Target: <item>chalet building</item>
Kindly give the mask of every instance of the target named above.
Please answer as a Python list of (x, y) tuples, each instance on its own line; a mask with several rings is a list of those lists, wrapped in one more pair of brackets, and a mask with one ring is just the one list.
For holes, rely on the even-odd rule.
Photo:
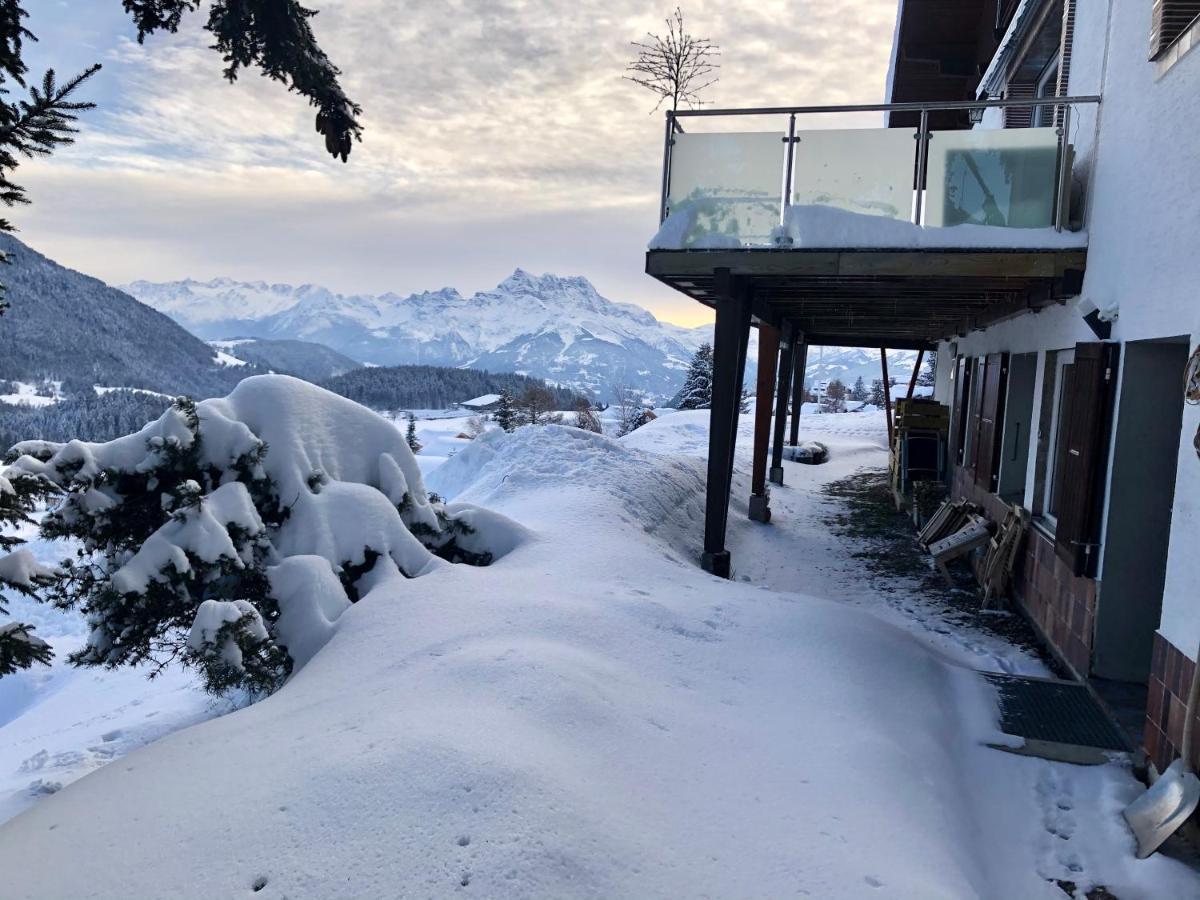
[[(972, 500), (998, 522), (1014, 503), (1028, 511), (1032, 522), (1014, 572), (1013, 597), (1064, 665), (1120, 704), (1146, 705), (1134, 726), (1155, 769), (1163, 771), (1183, 742), (1185, 701), (1200, 639), (1200, 411), (1185, 399), (1185, 376), (1200, 338), (1200, 48), (1199, 0), (901, 0), (885, 104), (685, 111), (666, 117), (661, 229), (646, 256), (647, 273), (716, 310), (713, 400), (703, 566), (726, 577), (732, 564), (725, 542), (738, 394), (751, 327), (756, 326), (760, 355), (751, 516), (769, 520), (769, 481), (782, 481), (782, 445), (797, 438), (797, 421), (786, 435), (789, 393), (799, 396), (807, 348), (823, 345), (921, 349), (938, 355), (937, 399), (951, 407), (947, 477), (953, 497)], [(1200, 403), (1198, 376), (1192, 367), (1191, 401)]]

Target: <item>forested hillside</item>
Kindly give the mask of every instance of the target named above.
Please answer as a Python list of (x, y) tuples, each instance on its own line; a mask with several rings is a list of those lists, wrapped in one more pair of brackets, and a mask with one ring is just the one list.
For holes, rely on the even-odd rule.
[(87, 441), (105, 441), (138, 431), (142, 426), (160, 416), (172, 401), (167, 397), (135, 391), (119, 390), (98, 396), (89, 388), (87, 392), (72, 394), (57, 404), (39, 407), (0, 405), (0, 460), (11, 446), (20, 441), (37, 439), (63, 442), (78, 438)]
[(224, 367), (217, 363), (214, 350), (164, 315), (100, 281), (57, 264), (8, 235), (0, 234), (0, 249), (10, 258), (2, 273), (10, 307), (0, 319), (0, 378), (30, 382), (49, 379), (62, 381), (83, 392), (93, 385), (135, 387), (171, 394), (187, 394), (200, 398), (226, 394), (240, 379), (257, 371), (251, 366)]
[(324, 384), (328, 389), (377, 410), (442, 409), (479, 396), (507, 390), (519, 397), (530, 386), (546, 387), (554, 394), (559, 409), (574, 408), (576, 395), (570, 390), (545, 384), (542, 380), (521, 375), (432, 366), (418, 365), (362, 368), (328, 380)]
[(362, 367), (361, 363), (322, 344), (297, 340), (275, 340), (251, 338), (212, 341), (211, 344), (226, 353), (259, 367), (262, 371), (293, 375), (316, 383)]

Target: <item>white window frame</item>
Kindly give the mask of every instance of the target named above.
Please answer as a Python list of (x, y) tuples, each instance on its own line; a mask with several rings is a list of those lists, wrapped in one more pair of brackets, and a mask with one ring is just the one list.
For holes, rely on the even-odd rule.
[(1041, 518), (1054, 530), (1057, 526), (1057, 515), (1051, 511), (1054, 484), (1059, 454), (1059, 441), (1062, 422), (1062, 409), (1064, 378), (1063, 371), (1066, 366), (1075, 364), (1075, 352), (1073, 348), (1057, 351), (1054, 355), (1055, 374), (1053, 403), (1049, 439), (1045, 446), (1046, 460), (1044, 480), (1042, 487)]

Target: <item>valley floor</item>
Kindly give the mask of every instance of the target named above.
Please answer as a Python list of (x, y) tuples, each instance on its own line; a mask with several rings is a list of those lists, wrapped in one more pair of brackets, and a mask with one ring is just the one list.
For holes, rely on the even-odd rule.
[[(872, 549), (837, 526), (844, 509), (825, 486), (886, 462), (880, 414), (805, 416), (803, 436), (829, 444), (832, 460), (821, 468), (786, 464), (787, 487), (774, 489), (772, 526), (746, 521), (746, 477), (736, 480), (730, 522), (735, 578), (722, 582), (698, 570), (708, 414), (675, 412), (618, 441), (559, 426), (489, 434), (458, 450), (428, 474), (428, 489), (501, 512), (531, 529), (521, 545), (487, 569), (445, 566), (419, 579), (383, 581), (345, 614), (332, 641), (276, 695), (256, 705), (160, 736), (220, 711), (177, 676), (133, 690), (134, 673), (60, 672), (58, 687), (0, 700), (0, 815), (30, 807), (0, 828), (3, 897), (347, 897), (914, 898), (1046, 898), (1054, 900), (1101, 885), (1118, 898), (1200, 897), (1200, 880), (1188, 867), (1162, 856), (1138, 862), (1119, 810), (1141, 789), (1124, 766), (1072, 767), (996, 752), (995, 701), (977, 670), (1045, 673), (1036, 655), (947, 614), (910, 578), (882, 588), (858, 554)], [(30, 790), (36, 779), (66, 782), (93, 767), (91, 774), (57, 792)], [(153, 720), (171, 724), (156, 732), (131, 725)]]

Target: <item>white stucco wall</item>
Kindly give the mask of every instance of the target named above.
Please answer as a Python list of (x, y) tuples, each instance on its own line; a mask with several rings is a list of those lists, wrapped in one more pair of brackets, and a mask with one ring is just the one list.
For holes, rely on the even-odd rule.
[[(1103, 99), (1100, 109), (1080, 108), (1073, 117), (1071, 139), (1077, 153), (1076, 171), (1088, 184), (1089, 256), (1082, 297), (1101, 307), (1120, 307), (1111, 338), (1122, 342), (1188, 335), (1191, 347), (1200, 342), (1200, 47), (1189, 52), (1165, 72), (1147, 58), (1152, 0), (1078, 0), (1069, 92), (1073, 95), (1101, 94)], [(1200, 408), (1187, 407), (1181, 436), (1169, 557), (1160, 634), (1193, 658), (1200, 642), (1200, 460), (1191, 444), (1200, 422)], [(1075, 302), (956, 339), (960, 353), (978, 355), (1002, 350), (1024, 352), (1060, 349), (1097, 339), (1083, 321)]]
[[(1200, 123), (1200, 49), (1189, 53), (1160, 78), (1157, 66), (1146, 58), (1153, 0), (1120, 0), (1110, 4), (1104, 0), (1086, 0), (1077, 4), (1076, 36), (1070, 87), (1071, 93), (1094, 93), (1102, 72), (1099, 140), (1090, 178), (1089, 255), (1083, 295), (1103, 307), (1116, 298), (1121, 308), (1113, 338), (1124, 341), (1187, 333), (1195, 326), (1189, 312), (1197, 307), (1197, 288), (1200, 284), (1200, 254), (1195, 251), (1200, 226), (1200, 149), (1196, 143)], [(1107, 36), (1101, 21), (1111, 13)]]
[[(1121, 307), (1113, 338), (1124, 341), (1189, 334), (1193, 347), (1200, 339), (1200, 148), (1200, 49), (1187, 54), (1165, 73), (1146, 58), (1152, 0), (1121, 0), (1111, 3), (1086, 0), (1077, 4), (1077, 29), (1070, 91), (1092, 91), (1096, 72), (1103, 71), (1099, 140), (1091, 181), (1090, 240), (1084, 296), (1102, 306), (1115, 299)], [(1190, 406), (1185, 413), (1180, 445), (1167, 574), (1160, 633), (1181, 650), (1194, 657), (1200, 637), (1200, 461), (1191, 445), (1200, 413)], [(1111, 17), (1104, 41), (1100, 23), (1106, 14)]]

